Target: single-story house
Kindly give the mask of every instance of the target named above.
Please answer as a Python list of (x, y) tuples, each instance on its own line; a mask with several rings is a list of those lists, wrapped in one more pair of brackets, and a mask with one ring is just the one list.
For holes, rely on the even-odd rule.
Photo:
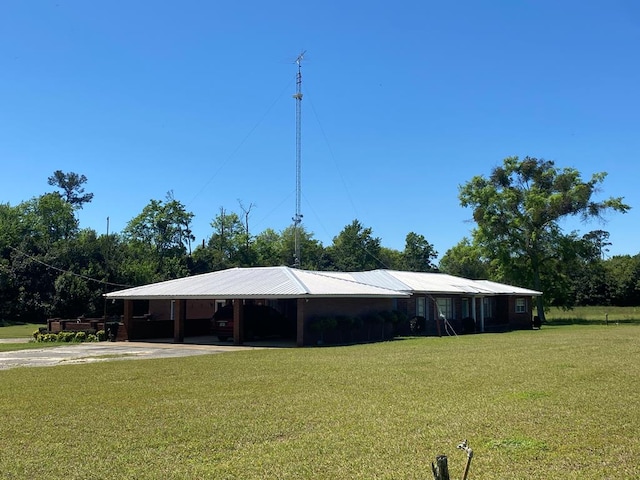
[[(233, 342), (240, 345), (254, 334), (255, 320), (249, 320), (249, 306), (257, 305), (279, 313), (278, 333), (295, 340), (298, 346), (310, 345), (333, 335), (333, 341), (386, 338), (412, 325), (425, 334), (441, 335), (446, 333), (481, 332), (499, 329), (531, 328), (533, 301), (541, 292), (489, 281), (471, 280), (446, 274), (387, 270), (360, 272), (330, 272), (310, 271), (281, 266), (271, 267), (234, 268), (131, 288), (106, 294), (107, 299), (125, 301), (121, 327), (125, 330), (125, 338), (132, 340), (151, 338), (173, 337), (175, 342), (183, 342), (185, 336), (210, 335), (213, 315), (226, 309), (231, 313)], [(261, 323), (272, 321), (271, 317)]]

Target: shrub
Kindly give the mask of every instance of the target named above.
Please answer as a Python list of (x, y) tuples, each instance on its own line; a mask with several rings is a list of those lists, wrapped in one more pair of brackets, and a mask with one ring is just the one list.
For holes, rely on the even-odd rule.
[(106, 331), (104, 330), (98, 330), (96, 334), (97, 340), (101, 342), (102, 341), (106, 341), (107, 339)]
[(76, 334), (73, 332), (60, 332), (58, 335), (57, 341), (62, 342), (70, 342), (74, 340)]
[(87, 334), (83, 331), (77, 331), (75, 335), (74, 341), (78, 342), (82, 342), (86, 341), (87, 337)]
[(58, 335), (53, 333), (48, 333), (44, 334), (40, 334), (37, 339), (38, 342), (57, 342), (58, 340)]
[(97, 342), (98, 340), (98, 339), (97, 335), (93, 334), (88, 334), (86, 340), (88, 342)]
[(32, 334), (35, 341), (38, 341), (38, 338), (41, 334), (40, 329), (36, 330)]

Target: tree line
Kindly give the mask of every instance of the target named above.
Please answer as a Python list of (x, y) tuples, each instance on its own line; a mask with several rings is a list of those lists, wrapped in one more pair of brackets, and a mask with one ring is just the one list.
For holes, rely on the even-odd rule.
[(475, 279), (485, 278), (544, 291), (542, 308), (549, 305), (567, 306), (587, 304), (640, 305), (640, 255), (606, 258), (609, 233), (600, 229), (581, 236), (576, 232), (563, 233), (557, 222), (568, 215), (599, 216), (608, 211), (626, 212), (629, 208), (619, 197), (596, 202), (591, 198), (606, 174), (596, 174), (586, 183), (574, 169), (559, 169), (552, 162), (530, 158), (510, 157), (487, 178), (478, 176), (460, 187), (460, 205), (471, 208), (476, 224), (471, 239), (466, 238), (446, 252), (437, 266), (438, 253), (423, 235), (409, 231), (402, 251), (385, 247), (373, 231), (355, 218), (325, 246), (300, 224), (279, 231), (269, 228), (256, 234), (250, 231), (250, 216), (253, 205), (239, 204), (239, 213), (221, 207), (212, 220), (210, 237), (197, 244), (190, 228), (194, 215), (169, 191), (163, 199), (152, 199), (119, 233), (103, 234), (80, 226), (76, 214), (94, 195), (85, 192), (86, 176), (57, 170), (47, 181), (54, 190), (14, 205), (0, 204), (0, 320), (40, 321), (49, 317), (102, 316), (117, 312), (101, 296), (108, 291), (234, 267), (294, 265), (296, 228), (301, 250), (301, 268), (315, 270), (360, 271), (381, 268), (414, 271), (438, 271)]
[(240, 204), (241, 213), (232, 212), (222, 207), (211, 221), (212, 234), (197, 246), (190, 227), (194, 215), (169, 191), (163, 199), (153, 199), (118, 233), (99, 234), (93, 229), (81, 228), (76, 213), (92, 200), (93, 194), (85, 192), (86, 176), (57, 170), (47, 181), (55, 190), (22, 202), (17, 205), (0, 204), (0, 321), (41, 321), (50, 317), (102, 316), (111, 314), (114, 307), (104, 301), (102, 295), (109, 291), (233, 267), (294, 265), (296, 227), (302, 252), (301, 268), (319, 270), (365, 270), (381, 268), (434, 271), (437, 252), (424, 236), (413, 232), (407, 233), (405, 250), (400, 251), (383, 247), (380, 239), (356, 219), (342, 230), (333, 240), (331, 245), (326, 247), (301, 225), (289, 227), (279, 232), (269, 228), (255, 235), (249, 231), (250, 208)]

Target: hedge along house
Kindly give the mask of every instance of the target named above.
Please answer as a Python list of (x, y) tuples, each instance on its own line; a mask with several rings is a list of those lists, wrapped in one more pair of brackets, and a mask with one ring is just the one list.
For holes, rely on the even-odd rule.
[[(184, 336), (211, 335), (211, 320), (215, 312), (232, 305), (234, 343), (239, 344), (252, 337), (251, 327), (243, 315), (248, 306), (266, 306), (280, 313), (285, 320), (283, 336), (294, 339), (298, 346), (310, 345), (319, 339), (318, 319), (328, 318), (350, 320), (333, 326), (338, 331), (337, 340), (345, 340), (346, 334), (338, 330), (371, 329), (371, 325), (362, 325), (362, 319), (381, 318), (381, 314), (399, 310), (407, 319), (417, 319), (422, 333), (432, 335), (444, 334), (445, 320), (457, 333), (480, 332), (531, 327), (533, 298), (541, 292), (488, 281), (476, 281), (444, 274), (385, 270), (362, 272), (328, 272), (308, 271), (283, 267), (232, 268), (230, 269), (142, 286), (107, 294), (107, 299), (124, 301), (123, 329), (128, 340), (173, 337), (174, 342), (184, 342)], [(381, 338), (385, 338), (385, 326), (383, 318)], [(408, 323), (399, 333), (409, 333)]]
[(398, 299), (409, 298), (409, 293), (368, 284), (345, 278), (338, 278), (317, 272), (282, 267), (235, 268), (137, 287), (106, 294), (107, 299), (125, 301), (122, 327), (126, 332), (126, 340), (173, 337), (174, 342), (183, 342), (185, 336), (208, 335), (211, 331), (211, 320), (215, 312), (229, 304), (233, 305), (233, 336), (235, 344), (243, 344), (248, 333), (244, 313), (248, 305), (261, 305), (270, 307), (280, 312), (286, 320), (284, 335), (293, 339), (299, 347), (312, 343), (313, 328), (312, 319), (334, 315), (362, 316), (396, 309)]
[(533, 319), (532, 312), (535, 305), (534, 297), (541, 296), (542, 292), (485, 280), (470, 280), (465, 278), (439, 273), (415, 272), (385, 270), (343, 273), (328, 273), (339, 278), (348, 279), (381, 287), (411, 293), (409, 298), (398, 299), (398, 309), (411, 318), (419, 319), (422, 332), (429, 335), (439, 335), (444, 333), (444, 318), (456, 333), (466, 333), (531, 328)]

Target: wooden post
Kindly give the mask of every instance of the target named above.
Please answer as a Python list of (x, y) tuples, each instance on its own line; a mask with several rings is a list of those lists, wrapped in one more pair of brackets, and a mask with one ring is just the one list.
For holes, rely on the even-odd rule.
[(304, 324), (305, 326), (304, 317), (304, 304), (307, 300), (300, 298), (296, 300), (296, 327), (297, 333), (296, 337), (297, 341), (297, 347), (304, 347)]
[(432, 462), (432, 469), (434, 477), (434, 480), (450, 480), (448, 469), (448, 461), (446, 455), (440, 455), (436, 457), (436, 461), (435, 466)]
[(242, 299), (233, 299), (233, 310), (234, 320), (233, 333), (234, 345), (242, 345), (244, 341), (243, 335), (244, 331), (244, 305)]
[(174, 321), (174, 343), (184, 343), (184, 327), (186, 316), (186, 300), (175, 300)]
[[(132, 340), (136, 339), (134, 331), (133, 322), (133, 300), (125, 299), (124, 301), (123, 322), (126, 332), (126, 340)], [(106, 318), (105, 320), (104, 327), (106, 332)]]

